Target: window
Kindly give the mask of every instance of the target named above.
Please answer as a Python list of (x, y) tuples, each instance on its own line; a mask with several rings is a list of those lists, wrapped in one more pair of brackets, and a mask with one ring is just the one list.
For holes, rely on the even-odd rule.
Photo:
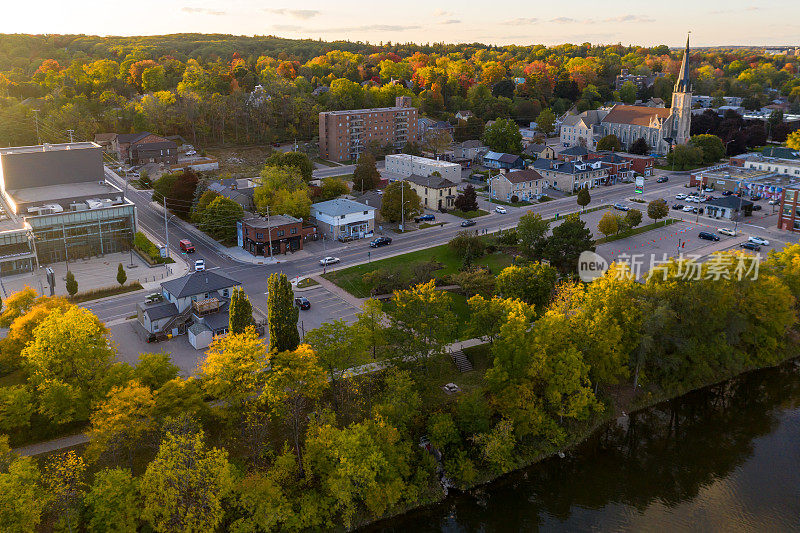
[(284, 230), (278, 230), (277, 232), (277, 236), (280, 237), (284, 236), (285, 232)]
[(227, 298), (229, 295), (229, 289), (226, 288), (221, 291), (222, 295), (222, 296)]
[(264, 236), (263, 233), (256, 233), (256, 238), (259, 239), (263, 239)]
[(159, 331), (159, 324), (157, 322), (153, 322), (152, 324), (153, 330), (154, 332)]
[(292, 227), (290, 232), (291, 234), (295, 234), (297, 233), (297, 229), (296, 227)]
[(363, 214), (366, 215), (368, 214), (368, 211), (363, 211)]

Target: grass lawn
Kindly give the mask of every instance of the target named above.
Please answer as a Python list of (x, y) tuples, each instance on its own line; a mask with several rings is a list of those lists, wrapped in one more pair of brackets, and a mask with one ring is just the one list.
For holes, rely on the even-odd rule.
[(489, 201), (493, 203), (504, 205), (518, 207), (534, 205), (530, 202), (526, 201), (516, 202), (517, 203), (502, 201), (503, 200), (494, 199), (490, 198)]
[(304, 288), (319, 285), (319, 283), (315, 280), (311, 278), (304, 278), (297, 283), (297, 288)]
[(141, 290), (143, 289), (142, 285), (137, 281), (122, 286), (118, 285), (101, 288), (76, 294), (68, 298), (69, 301), (76, 304), (88, 301), (126, 293)]
[(319, 157), (315, 157), (312, 161), (328, 167), (335, 167), (340, 166), (339, 164), (331, 161), (325, 160)]
[[(462, 265), (462, 261), (447, 244), (430, 248), (350, 267), (340, 270), (327, 273), (323, 277), (334, 283), (354, 296), (362, 298), (370, 296), (370, 287), (363, 282), (362, 278), (364, 274), (378, 269), (397, 270), (408, 272), (414, 264), (426, 261), (436, 261), (443, 266), (433, 274), (436, 278), (457, 272)], [(511, 264), (512, 258), (502, 253), (488, 254), (474, 261), (475, 265), (487, 266), (491, 271), (496, 273)]]
[(462, 218), (471, 219), (490, 214), (486, 211), (481, 209), (466, 212), (456, 209), (455, 210), (449, 211), (449, 213), (458, 216)]
[(653, 223), (620, 233), (596, 240), (594, 244), (601, 244), (611, 242), (642, 233), (661, 227), (675, 223), (678, 220), (672, 219), (665, 219), (667, 220)]
[(423, 229), (433, 227), (442, 226), (446, 223), (442, 222), (437, 222), (435, 223), (423, 223), (419, 225), (419, 229)]

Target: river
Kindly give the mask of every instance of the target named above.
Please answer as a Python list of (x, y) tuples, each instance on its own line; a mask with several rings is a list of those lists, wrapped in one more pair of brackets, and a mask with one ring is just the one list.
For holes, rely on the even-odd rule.
[(452, 496), (438, 505), (376, 524), (367, 530), (388, 532), (557, 531), (800, 531), (800, 364), (789, 363), (777, 368), (760, 370), (646, 409), (605, 427), (561, 459), (552, 458), (510, 475), (470, 493)]

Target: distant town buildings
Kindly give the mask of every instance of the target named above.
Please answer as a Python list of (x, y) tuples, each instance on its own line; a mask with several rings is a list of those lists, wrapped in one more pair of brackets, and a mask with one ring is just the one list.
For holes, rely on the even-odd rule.
[(619, 91), (626, 82), (630, 82), (637, 86), (638, 90), (643, 88), (652, 87), (657, 78), (665, 76), (665, 73), (661, 72), (657, 72), (649, 75), (638, 75), (632, 74), (626, 69), (622, 69), (615, 79), (615, 89)]
[(319, 116), (319, 148), (321, 158), (339, 162), (351, 160), (355, 161), (363, 153), (370, 142), (375, 142), (381, 145), (389, 144), (394, 151), (400, 151), (408, 142), (417, 142), (419, 138), (417, 121), (418, 117), (418, 109), (411, 106), (411, 97), (396, 97), (396, 107), (321, 112)]
[(385, 157), (385, 170), (389, 173), (393, 174), (399, 177), (407, 177), (413, 175), (418, 175), (424, 177), (429, 176), (437, 171), (441, 177), (457, 183), (461, 181), (461, 165), (455, 163), (406, 154), (392, 154)]

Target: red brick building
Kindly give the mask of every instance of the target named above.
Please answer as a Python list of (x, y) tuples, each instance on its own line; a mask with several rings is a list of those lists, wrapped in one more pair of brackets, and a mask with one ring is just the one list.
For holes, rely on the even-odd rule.
[(397, 97), (395, 107), (322, 112), (319, 116), (319, 149), (321, 158), (335, 161), (357, 160), (369, 143), (374, 141), (383, 145), (388, 144), (392, 146), (394, 152), (399, 152), (407, 143), (418, 141), (418, 110), (411, 106), (411, 97)]
[(314, 240), (316, 236), (316, 228), (309, 226), (304, 226), (302, 219), (296, 218), (286, 215), (274, 215), (268, 218), (252, 217), (241, 222), (241, 246), (251, 254), (257, 256), (270, 256), (269, 246), (271, 242), (273, 255), (282, 254), (303, 249), (304, 242), (309, 239)]

